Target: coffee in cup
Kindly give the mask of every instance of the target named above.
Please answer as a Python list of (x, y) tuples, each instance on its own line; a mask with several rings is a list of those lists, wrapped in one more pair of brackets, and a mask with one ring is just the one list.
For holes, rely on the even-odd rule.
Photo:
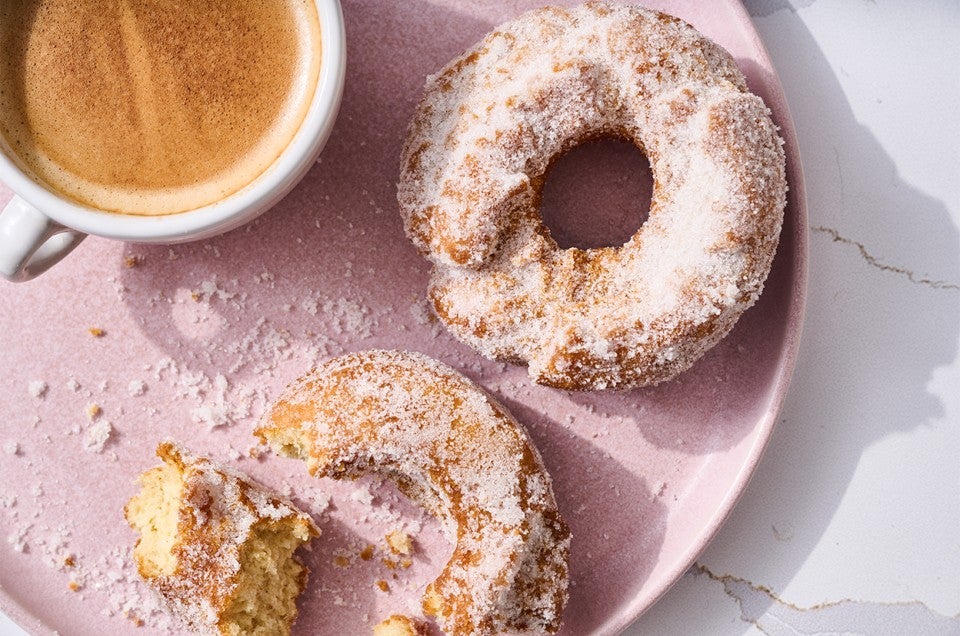
[(0, 4), (0, 142), (20, 169), (50, 190), (94, 209), (132, 215), (168, 215), (193, 210), (226, 198), (256, 180), (288, 146), (305, 118), (315, 92), (321, 59), (321, 30), (315, 2), (302, 0), (181, 0), (177, 3), (143, 0), (6, 0)]

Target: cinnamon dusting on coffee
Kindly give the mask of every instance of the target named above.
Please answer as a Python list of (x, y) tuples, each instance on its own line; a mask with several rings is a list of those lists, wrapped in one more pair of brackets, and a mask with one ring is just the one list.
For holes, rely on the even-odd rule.
[(100, 209), (146, 215), (177, 213), (216, 201), (248, 184), (267, 168), (289, 143), (306, 114), (316, 83), (302, 79), (317, 76), (320, 62), (320, 28), (314, 4), (300, 0), (273, 2), (211, 2), (192, 0), (170, 3), (136, 0), (89, 3), (76, 0), (13, 0), (0, 4), (0, 135), (37, 177), (66, 196)]

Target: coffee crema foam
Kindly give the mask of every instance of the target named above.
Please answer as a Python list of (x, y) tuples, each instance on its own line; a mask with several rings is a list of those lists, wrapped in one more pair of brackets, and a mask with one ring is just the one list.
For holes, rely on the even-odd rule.
[(176, 4), (159, 0), (4, 0), (0, 5), (0, 133), (6, 146), (35, 179), (79, 202), (105, 211), (141, 215), (161, 215), (188, 211), (220, 200), (250, 184), (278, 158), (300, 128), (315, 92), (321, 59), (320, 26), (314, 2), (299, 0), (182, 0)]

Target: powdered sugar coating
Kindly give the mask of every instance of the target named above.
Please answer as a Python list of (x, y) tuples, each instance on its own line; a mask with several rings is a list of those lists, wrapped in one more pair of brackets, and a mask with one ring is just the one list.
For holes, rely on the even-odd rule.
[(305, 458), (313, 475), (352, 479), (372, 471), (391, 479), (406, 494), (443, 521), (455, 549), (443, 571), (427, 589), (423, 607), (451, 635), (554, 632), (559, 628), (562, 610), (566, 602), (570, 534), (557, 509), (551, 482), (540, 456), (522, 426), (496, 401), (459, 373), (421, 354), (378, 350), (352, 354), (329, 361), (290, 386), (265, 417), (256, 434), (280, 452)]
[[(681, 20), (637, 7), (593, 2), (571, 9), (544, 7), (503, 25), (428, 81), (403, 151), (398, 197), (408, 236), (434, 264), (430, 293), (436, 313), (456, 336), (490, 358), (528, 363), (531, 376), (541, 383), (564, 388), (595, 389), (655, 384), (679, 374), (722, 338), (760, 294), (778, 243), (786, 199), (785, 161), (780, 139), (763, 100), (747, 91), (745, 80), (728, 53)], [(634, 142), (648, 156), (655, 181), (648, 221), (620, 248), (560, 249), (538, 215), (541, 188), (552, 160), (584, 140), (606, 135)]]

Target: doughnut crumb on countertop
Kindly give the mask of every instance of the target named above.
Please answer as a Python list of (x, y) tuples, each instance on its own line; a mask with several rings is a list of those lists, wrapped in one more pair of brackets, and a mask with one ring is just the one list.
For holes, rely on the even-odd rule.
[(311, 519), (288, 501), (273, 494), (242, 475), (207, 458), (193, 456), (171, 441), (160, 443), (156, 453), (164, 462), (140, 475), (141, 491), (131, 499), (124, 510), (128, 523), (141, 534), (134, 549), (134, 560), (140, 574), (163, 598), (168, 608), (195, 633), (228, 636), (271, 636), (288, 634), (297, 614), (296, 599), (306, 584), (307, 570), (294, 555), (295, 550), (320, 534)]
[[(529, 12), (499, 27), (428, 80), (402, 152), (398, 199), (407, 235), (433, 265), (429, 294), (435, 313), (455, 336), (489, 358), (525, 363), (536, 382), (561, 388), (586, 390), (658, 384), (684, 371), (721, 339), (760, 295), (778, 243), (786, 200), (785, 158), (778, 132), (762, 99), (748, 91), (745, 78), (729, 53), (677, 18), (631, 5), (593, 1), (571, 9), (548, 7)], [(539, 216), (540, 194), (552, 161), (578, 144), (599, 137), (625, 138), (647, 155), (655, 181), (648, 220), (622, 247), (560, 249)]]
[[(290, 385), (268, 411), (255, 433), (278, 454), (305, 460), (313, 476), (353, 479), (374, 472), (394, 482), (399, 490), (436, 517), (455, 546), (451, 558), (423, 595), (423, 609), (450, 636), (491, 636), (502, 632), (526, 634), (556, 633), (567, 598), (570, 533), (557, 508), (551, 481), (541, 458), (524, 428), (496, 401), (460, 373), (419, 353), (375, 350), (350, 354), (328, 361)], [(413, 547), (396, 535), (390, 545), (401, 553)]]

